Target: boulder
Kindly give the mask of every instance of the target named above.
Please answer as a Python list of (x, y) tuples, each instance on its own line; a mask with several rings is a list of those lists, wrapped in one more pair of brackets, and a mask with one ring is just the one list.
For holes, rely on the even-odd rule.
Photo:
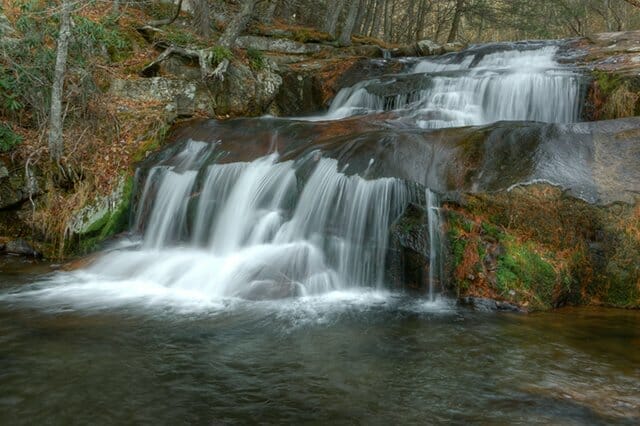
[(34, 168), (30, 168), (28, 177), (24, 164), (18, 161), (14, 163), (11, 159), (4, 160), (0, 159), (0, 210), (5, 209), (18, 207), (23, 203), (29, 200), (29, 198), (40, 194), (42, 185), (39, 170)]
[(444, 51), (443, 53), (452, 53), (459, 52), (465, 49), (466, 45), (460, 42), (453, 42), (451, 43), (445, 43), (442, 47)]
[(402, 46), (393, 48), (388, 51), (390, 56), (394, 58), (420, 56), (421, 54), (418, 50), (417, 45), (406, 45)]
[(253, 70), (243, 63), (231, 62), (222, 80), (212, 79), (204, 84), (199, 73), (188, 74), (184, 71), (190, 67), (186, 63), (179, 66), (174, 63), (170, 67), (164, 68), (168, 73), (172, 70), (179, 74), (171, 77), (154, 77), (131, 80), (117, 79), (112, 81), (110, 92), (116, 96), (142, 102), (154, 101), (163, 103), (168, 113), (174, 117), (189, 117), (200, 111), (211, 116), (249, 116), (265, 114), (282, 84), (282, 79), (277, 73), (272, 63), (259, 70)]
[(178, 116), (193, 116), (195, 109), (201, 109), (206, 107), (206, 99), (202, 91), (198, 91), (198, 85), (195, 81), (184, 80), (176, 78), (152, 77), (153, 78), (129, 79), (114, 79), (111, 84), (110, 91), (115, 96), (136, 101), (143, 102), (156, 101), (164, 104), (167, 111)]
[(17, 255), (36, 258), (42, 257), (41, 253), (35, 249), (26, 241), (22, 239), (8, 241), (7, 243), (0, 247), (0, 251), (3, 251), (8, 254)]
[(254, 116), (264, 114), (269, 108), (278, 93), (283, 81), (282, 77), (277, 73), (274, 66), (270, 64), (256, 72), (244, 64), (232, 62), (229, 66), (223, 81), (214, 80), (207, 83), (210, 101), (207, 109), (217, 116)]
[(445, 47), (431, 40), (425, 39), (426, 40), (421, 40), (416, 43), (416, 50), (419, 55), (424, 56), (440, 55), (446, 52)]
[(517, 312), (522, 313), (527, 311), (518, 306), (507, 302), (487, 298), (477, 297), (464, 297), (459, 299), (459, 304), (463, 306), (469, 307), (477, 311), (484, 312)]
[(394, 287), (423, 294), (428, 293), (428, 285), (430, 246), (430, 238), (428, 230), (426, 211), (423, 206), (412, 203), (398, 219), (391, 226), (389, 234), (389, 253), (387, 257), (387, 281)]
[(253, 49), (261, 51), (276, 52), (289, 55), (298, 54), (311, 55), (334, 50), (332, 47), (313, 43), (302, 43), (288, 39), (253, 36), (242, 36), (237, 38), (237, 45), (242, 48), (249, 49)]
[(349, 57), (329, 60), (322, 59), (310, 60), (300, 63), (280, 67), (280, 74), (283, 78), (283, 82), (275, 100), (276, 115), (283, 115), (294, 116), (315, 113), (327, 108), (340, 89), (351, 86), (365, 78), (372, 78), (386, 74), (399, 72), (405, 65), (398, 61), (369, 60), (358, 57)]

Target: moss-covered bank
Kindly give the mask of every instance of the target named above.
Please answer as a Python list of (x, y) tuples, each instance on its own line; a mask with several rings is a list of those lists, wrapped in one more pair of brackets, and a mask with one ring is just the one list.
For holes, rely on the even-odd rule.
[(509, 192), (490, 194), (464, 195), (459, 202), (445, 204), (449, 245), (449, 268), (452, 274), (451, 288), (459, 297), (468, 296), (487, 297), (514, 303), (532, 310), (540, 310), (571, 304), (593, 304), (627, 308), (640, 308), (640, 205), (615, 204), (604, 207), (595, 206), (565, 195), (560, 189), (543, 185), (517, 187)]

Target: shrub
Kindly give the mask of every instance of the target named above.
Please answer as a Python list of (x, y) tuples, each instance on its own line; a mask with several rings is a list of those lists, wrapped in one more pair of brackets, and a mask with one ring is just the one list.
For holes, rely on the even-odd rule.
[(18, 144), (22, 142), (22, 137), (14, 132), (11, 128), (3, 124), (0, 124), (0, 152), (6, 152), (10, 151), (15, 148)]
[(252, 48), (248, 48), (246, 52), (249, 62), (250, 67), (255, 70), (261, 70), (265, 68), (266, 62), (263, 53), (259, 50)]

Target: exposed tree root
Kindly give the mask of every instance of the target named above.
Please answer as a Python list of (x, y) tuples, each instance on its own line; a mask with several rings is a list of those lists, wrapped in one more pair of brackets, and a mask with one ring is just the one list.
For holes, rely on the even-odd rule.
[(142, 75), (149, 75), (162, 62), (172, 55), (177, 55), (192, 60), (197, 60), (199, 64), (203, 81), (213, 78), (222, 81), (229, 65), (229, 59), (223, 59), (213, 70), (212, 67), (214, 53), (212, 49), (193, 49), (172, 45), (167, 45), (164, 50), (156, 59), (146, 66), (141, 72)]

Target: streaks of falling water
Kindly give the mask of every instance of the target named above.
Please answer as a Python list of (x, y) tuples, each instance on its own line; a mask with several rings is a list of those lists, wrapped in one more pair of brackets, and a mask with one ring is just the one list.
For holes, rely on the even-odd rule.
[(429, 300), (434, 302), (436, 295), (436, 286), (442, 287), (442, 282), (444, 278), (443, 263), (443, 253), (444, 255), (441, 219), (440, 204), (438, 195), (431, 190), (427, 188), (426, 192), (429, 245), (429, 271), (428, 275), (429, 295)]
[(122, 281), (159, 285), (164, 289), (179, 290), (181, 295), (194, 293), (206, 298), (236, 296), (252, 298), (267, 298), (317, 294), (333, 290), (366, 286), (376, 288), (383, 287), (389, 225), (407, 205), (407, 191), (402, 181), (390, 178), (371, 180), (339, 173), (337, 160), (312, 156), (313, 167), (308, 177), (300, 177), (294, 161), (278, 162), (278, 154), (273, 154), (248, 163), (218, 164), (203, 167), (201, 158), (207, 148), (191, 142), (170, 164), (161, 164), (150, 169), (137, 211), (147, 205), (148, 215), (138, 213), (138, 228), (143, 230), (143, 249), (135, 253), (114, 253), (106, 255), (89, 270), (95, 280)]
[(426, 60), (416, 64), (411, 74), (424, 74), (425, 81), (412, 92), (383, 96), (368, 88), (381, 83), (376, 80), (364, 81), (341, 91), (332, 103), (327, 118), (338, 119), (356, 114), (393, 109), (403, 109), (409, 112), (420, 128), (441, 128), (484, 124), (504, 120), (525, 120), (566, 123), (578, 121), (581, 90), (581, 76), (572, 70), (562, 66), (554, 59), (558, 46), (547, 46), (534, 50), (496, 52), (479, 58), (472, 51), (462, 58), (451, 56), (444, 59)]

